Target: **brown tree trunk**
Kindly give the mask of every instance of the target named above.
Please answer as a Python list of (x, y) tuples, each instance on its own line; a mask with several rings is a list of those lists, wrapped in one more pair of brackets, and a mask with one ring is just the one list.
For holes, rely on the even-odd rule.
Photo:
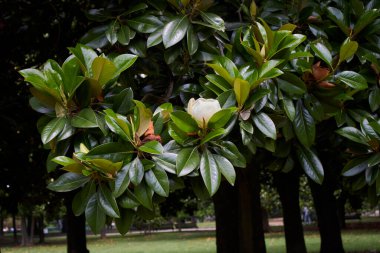
[(21, 241), (21, 246), (25, 246), (28, 245), (29, 241), (28, 231), (26, 230), (28, 230), (27, 225), (27, 218), (25, 216), (21, 216), (21, 236), (22, 234)]
[(317, 215), (318, 225), (319, 230), (321, 239), (320, 253), (344, 253), (343, 243), (342, 243), (340, 226), (338, 217), (337, 212), (337, 205), (336, 200), (331, 186), (325, 182), (329, 180), (325, 177), (324, 185), (319, 185), (309, 179), (309, 182), (312, 194)]
[(286, 249), (287, 253), (307, 253), (304, 237), (299, 200), (299, 173), (295, 168), (291, 172), (287, 173), (283, 173), (279, 172), (274, 175), (274, 182), (280, 197), (280, 201), (282, 205), (283, 218), (284, 222), (284, 226), (286, 245)]
[(38, 233), (39, 231), (39, 243), (41, 243), (41, 244), (45, 242), (44, 226), (44, 217), (45, 216), (41, 215), (38, 220), (39, 228)]
[(83, 215), (76, 217), (73, 212), (71, 205), (73, 197), (75, 196), (75, 192), (70, 192), (66, 194), (65, 203), (67, 211), (66, 218), (67, 216), (67, 253), (89, 253), (86, 244), (85, 216)]
[(16, 242), (17, 244), (18, 240), (17, 235), (16, 220), (16, 216), (14, 212), (12, 215), (12, 220), (13, 232), (13, 236), (14, 242)]
[(35, 228), (35, 217), (33, 214), (31, 217), (31, 221), (30, 232), (29, 245), (33, 245), (34, 243), (34, 234), (35, 230), (34, 232)]
[(266, 253), (263, 226), (262, 213), (260, 197), (259, 171), (252, 166), (248, 166), (246, 169), (237, 168), (237, 177), (235, 187), (230, 186), (227, 182), (222, 182), (220, 189), (214, 197), (215, 213), (216, 217), (217, 253), (229, 253), (233, 252), (240, 253)]
[(0, 211), (0, 237), (4, 236), (4, 230), (3, 232), (4, 226), (3, 225), (4, 219), (2, 214), (1, 213)]

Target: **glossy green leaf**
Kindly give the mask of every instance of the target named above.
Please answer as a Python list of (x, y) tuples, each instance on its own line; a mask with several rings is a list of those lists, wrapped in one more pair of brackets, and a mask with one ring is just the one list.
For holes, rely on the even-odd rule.
[(121, 235), (125, 235), (130, 229), (133, 223), (135, 215), (135, 211), (131, 209), (127, 209), (123, 208), (121, 209), (120, 210), (120, 218), (116, 218), (115, 221), (116, 227), (118, 231)]
[(67, 119), (63, 117), (59, 118), (56, 118), (50, 121), (43, 129), (41, 133), (41, 137), (43, 144), (47, 144), (48, 143), (60, 134), (64, 127), (66, 123)]
[(354, 56), (357, 50), (359, 45), (356, 41), (352, 41), (348, 39), (345, 41), (340, 48), (339, 57), (339, 62), (342, 62), (349, 59)]
[(303, 95), (306, 91), (307, 90), (306, 85), (299, 77), (293, 74), (289, 73), (284, 73), (281, 77), (276, 79), (278, 84), (278, 87), (285, 92), (291, 96), (296, 96)]
[(135, 186), (139, 185), (143, 178), (144, 174), (144, 169), (143, 165), (141, 161), (137, 156), (132, 162), (131, 166), (129, 170), (129, 177), (131, 181)]
[(363, 133), (357, 129), (353, 127), (345, 127), (335, 131), (339, 134), (355, 142), (360, 143), (366, 145), (368, 145), (368, 143), (367, 139)]
[(96, 185), (94, 181), (92, 180), (83, 187), (80, 192), (77, 193), (74, 198), (72, 203), (72, 207), (73, 213), (77, 216), (81, 215), (85, 210), (88, 203), (90, 199), (94, 194), (96, 190)]
[(58, 156), (54, 158), (53, 157), (52, 161), (63, 166), (71, 165), (72, 164), (76, 164), (77, 162), (71, 158), (64, 156)]
[(150, 34), (147, 40), (147, 48), (149, 48), (157, 45), (161, 43), (163, 39), (162, 37), (163, 29), (164, 28), (159, 28), (154, 32)]
[(282, 105), (285, 112), (290, 121), (294, 121), (296, 114), (295, 106), (294, 105), (292, 100), (287, 98), (283, 98), (282, 101)]
[(231, 118), (234, 113), (235, 113), (236, 109), (234, 108), (230, 108), (226, 109), (223, 109), (217, 112), (209, 119), (208, 124), (208, 128), (213, 129), (223, 128), (228, 122)]
[(104, 184), (100, 184), (98, 188), (98, 199), (99, 203), (105, 214), (106, 214), (111, 217), (118, 218), (120, 217), (120, 213), (115, 198), (112, 194), (108, 187)]
[(119, 55), (113, 59), (113, 62), (116, 67), (116, 70), (113, 77), (120, 75), (121, 73), (133, 65), (133, 64), (137, 59), (138, 58), (137, 55), (131, 54), (122, 54), (120, 55)]
[(193, 147), (195, 148), (185, 148), (181, 150), (178, 154), (176, 161), (176, 167), (177, 175), (181, 177), (189, 174), (195, 170), (199, 168), (200, 162), (200, 155), (197, 147)]
[(219, 16), (215, 14), (207, 12), (204, 12), (200, 11), (201, 16), (203, 20), (207, 23), (213, 28), (220, 31), (224, 31), (225, 27), (224, 26), (224, 20)]
[(122, 195), (128, 187), (130, 183), (129, 172), (131, 165), (132, 167), (132, 162), (130, 162), (122, 167), (118, 172), (115, 179), (115, 183), (114, 187), (113, 194), (115, 197), (116, 198)]
[(259, 113), (259, 114), (253, 116), (252, 118), (254, 123), (259, 130), (266, 136), (274, 140), (277, 138), (276, 128), (274, 123), (273, 121), (267, 114), (263, 113)]
[(117, 42), (117, 34), (120, 27), (119, 23), (115, 19), (109, 26), (105, 34), (108, 41), (113, 45)]
[(157, 141), (150, 141), (146, 143), (139, 147), (139, 150), (146, 153), (153, 154), (161, 154), (163, 153), (163, 149), (162, 144)]
[(318, 43), (311, 43), (311, 45), (310, 45), (312, 49), (316, 55), (317, 56), (321, 59), (331, 67), (332, 67), (332, 57), (331, 53), (327, 47), (323, 44), (320, 42), (316, 42)]
[(185, 112), (181, 111), (175, 111), (170, 114), (170, 116), (175, 125), (176, 125), (182, 130), (185, 132), (189, 133), (190, 132), (194, 132), (198, 131), (198, 125), (196, 121), (191, 117), (191, 115)]
[(93, 60), (92, 65), (92, 73), (93, 73), (91, 77), (95, 80), (97, 80), (101, 86), (102, 87), (107, 83), (114, 77), (117, 70), (117, 68), (113, 62), (104, 57), (97, 57)]
[(131, 32), (130, 28), (126, 25), (122, 25), (119, 30), (117, 34), (117, 41), (122, 45), (128, 45), (130, 41), (131, 37)]
[(85, 213), (86, 220), (91, 229), (95, 234), (99, 234), (101, 230), (105, 225), (106, 219), (106, 215), (101, 207), (97, 197), (97, 194), (93, 194), (88, 203), (86, 208)]
[(131, 156), (134, 151), (134, 148), (130, 145), (117, 142), (112, 142), (108, 143), (100, 144), (89, 151), (86, 155), (86, 157), (91, 158), (100, 158), (112, 161), (113, 162), (120, 162), (127, 158), (127, 157)]
[(222, 128), (217, 128), (219, 129), (216, 129), (206, 134), (207, 135), (203, 137), (201, 141), (201, 145), (202, 145), (221, 136), (225, 134), (226, 132), (226, 130)]
[(368, 168), (369, 167), (368, 164), (369, 160), (368, 157), (364, 157), (366, 158), (356, 158), (352, 160), (349, 161), (344, 167), (342, 171), (342, 175), (347, 177), (354, 176), (362, 172)]
[(152, 189), (159, 195), (164, 197), (168, 197), (169, 193), (169, 180), (167, 175), (165, 171), (159, 167), (155, 167), (145, 172), (145, 180), (148, 186)]
[(135, 196), (140, 203), (145, 207), (150, 210), (153, 210), (153, 201), (152, 203), (153, 190), (149, 187), (143, 182), (142, 183), (136, 186), (134, 190), (134, 192)]
[(373, 10), (368, 10), (363, 13), (359, 18), (354, 27), (353, 31), (354, 35), (357, 35), (359, 33), (366, 27), (370, 24), (377, 18), (380, 16), (380, 10), (378, 9), (371, 9)]
[(374, 87), (376, 88), (372, 90), (369, 95), (369, 103), (370, 107), (373, 112), (379, 109), (380, 105), (380, 89), (378, 87)]
[(350, 87), (357, 90), (362, 90), (368, 88), (368, 85), (366, 79), (361, 75), (353, 71), (345, 71), (338, 73), (336, 76), (336, 78)]
[(338, 9), (334, 7), (328, 7), (327, 9), (329, 18), (333, 20), (345, 34), (345, 35), (349, 36), (350, 28), (345, 24), (347, 23), (342, 12)]
[(224, 157), (219, 155), (213, 154), (213, 156), (215, 160), (219, 170), (221, 173), (233, 187), (236, 177), (236, 173), (234, 168), (230, 161)]
[(74, 190), (80, 187), (86, 183), (90, 180), (90, 177), (83, 176), (82, 174), (73, 173), (71, 172), (67, 172), (59, 177), (59, 178), (48, 185), (47, 188), (53, 191), (60, 192), (66, 192)]
[(245, 157), (241, 154), (235, 144), (229, 141), (223, 141), (219, 143), (219, 147), (214, 148), (217, 152), (217, 153), (228, 159), (235, 167), (239, 167), (243, 168), (246, 167), (246, 161)]
[(82, 110), (72, 118), (71, 123), (71, 124), (73, 127), (82, 128), (93, 128), (98, 127), (98, 123), (96, 115), (94, 111), (90, 108), (86, 108)]
[(164, 153), (161, 155), (157, 156), (153, 156), (152, 158), (155, 162), (157, 167), (161, 168), (170, 173), (175, 174), (176, 174), (176, 164), (177, 154), (173, 153)]
[(293, 123), (293, 128), (296, 135), (298, 139), (305, 147), (309, 147), (314, 143), (316, 131), (314, 119), (313, 118), (309, 112), (303, 105), (302, 101), (300, 99), (297, 103), (296, 108), (297, 113), (296, 114)]
[(183, 39), (187, 32), (188, 28), (190, 24), (189, 20), (187, 16), (183, 16), (181, 17), (177, 17), (175, 18), (165, 25), (163, 32), (163, 43), (166, 49), (176, 44)]
[(136, 18), (132, 19), (127, 22), (129, 26), (133, 28), (135, 30), (141, 33), (151, 33), (155, 31), (161, 26), (164, 24), (156, 17), (151, 15), (142, 15), (144, 16), (139, 16)]
[(31, 69), (25, 69), (18, 72), (24, 77), (25, 81), (30, 83), (36, 88), (39, 90), (43, 90), (46, 85), (46, 78), (42, 72), (36, 69)]
[(196, 32), (195, 32), (192, 24), (190, 24), (187, 31), (187, 45), (188, 51), (190, 55), (194, 55), (197, 51), (199, 46), (199, 40), (197, 35)]
[(308, 176), (315, 182), (319, 184), (322, 184), (324, 176), (324, 172), (323, 167), (319, 159), (313, 151), (308, 148), (303, 147), (299, 147), (298, 149), (297, 147), (297, 153), (298, 159), (303, 169)]
[(244, 104), (248, 97), (250, 93), (250, 86), (248, 82), (239, 78), (236, 78), (233, 84), (236, 100), (238, 104), (239, 108), (241, 108)]
[(209, 74), (205, 76), (208, 81), (209, 81), (220, 89), (224, 92), (231, 89), (231, 85), (222, 77), (218, 75), (214, 74)]
[(221, 179), (221, 173), (219, 170), (213, 155), (207, 148), (201, 155), (200, 168), (201, 175), (205, 185), (210, 195), (211, 196), (215, 194), (219, 187)]

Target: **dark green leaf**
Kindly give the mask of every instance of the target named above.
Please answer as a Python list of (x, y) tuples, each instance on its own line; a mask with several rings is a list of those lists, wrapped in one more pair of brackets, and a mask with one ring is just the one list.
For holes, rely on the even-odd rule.
[(358, 44), (356, 41), (352, 41), (348, 39), (347, 38), (340, 48), (339, 58), (339, 62), (342, 62), (351, 58), (356, 52), (358, 48)]
[(132, 162), (131, 166), (129, 170), (129, 177), (131, 181), (135, 186), (139, 185), (143, 178), (144, 174), (144, 169), (143, 165), (141, 161), (137, 156)]
[(369, 145), (368, 144), (367, 140), (364, 134), (357, 129), (353, 127), (345, 127), (335, 131), (339, 134), (355, 142), (360, 143), (365, 145)]
[(94, 194), (96, 190), (96, 185), (94, 181), (92, 180), (84, 186), (82, 190), (76, 194), (74, 198), (72, 203), (72, 207), (73, 213), (77, 216), (81, 215), (85, 210), (88, 203), (90, 199)]
[(80, 187), (86, 183), (90, 180), (90, 177), (83, 176), (83, 175), (70, 172), (69, 172), (62, 175), (56, 180), (49, 184), (47, 188), (53, 191), (60, 192), (66, 192), (74, 190)]
[(101, 229), (105, 226), (106, 219), (106, 215), (101, 207), (97, 197), (97, 194), (93, 194), (88, 203), (85, 212), (86, 220), (92, 231), (96, 234), (100, 233)]
[(300, 99), (297, 103), (296, 110), (297, 112), (293, 122), (293, 128), (299, 141), (306, 147), (310, 147), (314, 142), (315, 138), (315, 123), (313, 118), (306, 108), (303, 105), (302, 101)]
[(236, 177), (236, 173), (234, 168), (230, 161), (224, 157), (219, 155), (213, 154), (214, 158), (221, 173), (233, 187)]
[(307, 175), (315, 182), (319, 184), (322, 184), (324, 176), (324, 172), (323, 167), (319, 159), (314, 153), (314, 152), (307, 148), (303, 147), (299, 147), (297, 150), (298, 159), (302, 167)]
[(121, 235), (124, 235), (128, 232), (131, 227), (132, 226), (135, 214), (135, 211), (131, 209), (127, 209), (123, 208), (120, 211), (120, 218), (116, 218), (115, 221), (115, 222), (117, 229)]
[(253, 116), (252, 118), (254, 123), (259, 130), (266, 136), (274, 140), (277, 138), (276, 129), (274, 122), (272, 120), (267, 114), (263, 113), (259, 113), (259, 114)]
[(355, 72), (351, 71), (343, 71), (336, 75), (336, 78), (347, 85), (354, 89), (361, 90), (368, 88), (367, 82), (365, 78), (359, 74)]
[(197, 34), (195, 33), (193, 29), (193, 25), (190, 24), (187, 31), (187, 45), (189, 54), (191, 55), (195, 54), (198, 49), (199, 41)]
[(155, 162), (157, 167), (161, 168), (170, 173), (175, 174), (176, 174), (176, 164), (177, 154), (173, 153), (164, 153), (164, 154), (157, 156), (153, 156), (152, 158)]
[(162, 154), (163, 152), (163, 148), (161, 144), (157, 141), (150, 141), (139, 147), (139, 149), (140, 151), (145, 152), (151, 154)]
[(143, 16), (139, 16), (136, 18), (129, 20), (128, 21), (128, 25), (137, 31), (141, 33), (151, 33), (155, 31), (161, 26), (164, 24), (157, 18), (157, 17), (149, 15), (145, 15)]
[(220, 143), (220, 147), (215, 148), (216, 151), (221, 155), (228, 159), (234, 166), (243, 168), (246, 167), (246, 161), (245, 157), (241, 154), (235, 144), (229, 141), (223, 141), (221, 142)]
[(104, 184), (100, 184), (98, 188), (98, 201), (100, 205), (104, 212), (105, 213), (110, 216), (115, 218), (119, 218), (120, 214), (115, 198), (112, 194), (108, 187)]
[(219, 187), (221, 179), (221, 173), (219, 170), (213, 155), (207, 148), (202, 154), (200, 164), (200, 170), (202, 178), (208, 191), (210, 195), (211, 196), (215, 194)]
[(218, 137), (221, 136), (226, 133), (226, 130), (222, 128), (217, 128), (219, 129), (216, 129), (210, 132), (205, 136), (203, 138), (201, 142), (201, 146), (202, 145), (212, 140), (213, 140)]
[(177, 17), (165, 25), (163, 32), (163, 43), (166, 49), (176, 44), (183, 39), (186, 34), (188, 28), (190, 24), (189, 20), (187, 16), (183, 16), (181, 17)]
[(184, 176), (191, 173), (192, 172), (198, 168), (200, 164), (200, 157), (197, 146), (194, 148), (185, 148), (181, 150), (178, 154), (176, 161), (176, 165), (177, 175), (180, 176)]
[(155, 167), (145, 172), (145, 180), (148, 186), (152, 189), (159, 195), (165, 197), (169, 196), (169, 180), (167, 175), (165, 171), (159, 167)]
[(50, 121), (43, 129), (41, 135), (41, 137), (43, 144), (47, 144), (48, 143), (60, 134), (64, 127), (66, 123), (67, 119), (63, 117), (59, 117), (61, 118), (56, 118)]
[(137, 185), (134, 192), (137, 199), (142, 205), (150, 210), (153, 210), (152, 196), (154, 195), (153, 190), (149, 187), (143, 182), (140, 183), (142, 184)]
[(86, 108), (82, 110), (72, 118), (71, 123), (71, 124), (73, 127), (82, 128), (93, 128), (98, 127), (97, 120), (95, 113), (91, 108)]
[(227, 109), (223, 109), (217, 112), (209, 119), (208, 124), (208, 128), (213, 129), (223, 128), (228, 122), (231, 118), (233, 114), (236, 110), (235, 108), (229, 108)]
[(348, 162), (344, 167), (342, 171), (342, 175), (345, 176), (349, 177), (350, 176), (354, 176), (360, 173), (368, 168), (368, 165), (369, 161), (368, 157), (364, 157), (366, 158), (356, 158)]
[(198, 125), (196, 121), (191, 117), (191, 115), (185, 112), (181, 111), (175, 111), (170, 114), (170, 116), (175, 125), (176, 125), (182, 130), (185, 132), (189, 133), (190, 132), (194, 132), (198, 131)]
[(156, 32), (151, 33), (147, 40), (147, 48), (149, 48), (157, 45), (161, 43), (163, 39), (162, 37), (163, 29), (164, 28), (160, 28), (155, 31)]
[(310, 45), (313, 51), (315, 52), (316, 56), (317, 56), (321, 59), (331, 67), (332, 67), (332, 56), (329, 50), (325, 45), (320, 42), (316, 42), (318, 43), (311, 43), (311, 45)]
[(100, 158), (112, 161), (113, 162), (118, 162), (122, 161), (131, 155), (134, 150), (134, 148), (130, 145), (119, 143), (113, 142), (109, 142), (111, 143), (105, 143), (97, 146), (89, 151), (86, 155), (86, 157), (93, 158)]
[(130, 183), (129, 174), (130, 167), (132, 166), (132, 162), (130, 162), (122, 167), (122, 169), (118, 171), (118, 172), (115, 179), (115, 184), (113, 194), (116, 198), (122, 195), (128, 187)]

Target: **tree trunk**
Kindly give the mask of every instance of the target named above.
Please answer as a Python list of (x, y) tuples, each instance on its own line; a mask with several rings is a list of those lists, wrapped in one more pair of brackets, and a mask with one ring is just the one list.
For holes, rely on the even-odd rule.
[(103, 228), (100, 232), (100, 235), (101, 239), (105, 239), (106, 237), (107, 231), (107, 227), (106, 226), (104, 227)]
[(339, 221), (340, 227), (342, 229), (346, 228), (345, 215), (345, 207), (346, 199), (347, 199), (344, 193), (342, 193), (338, 199), (337, 202), (338, 207), (337, 209)]
[(29, 244), (32, 245), (34, 244), (34, 238), (35, 222), (35, 216), (33, 215), (31, 216), (31, 220), (30, 233)]
[(0, 211), (0, 237), (4, 236), (4, 230), (3, 232), (4, 226), (3, 225), (4, 219), (2, 214), (1, 213)]
[(38, 233), (39, 231), (39, 243), (41, 243), (41, 244), (45, 242), (44, 226), (44, 217), (45, 216), (41, 215), (38, 220), (39, 228)]
[(321, 186), (309, 179), (309, 183), (311, 190), (317, 215), (319, 232), (320, 232), (321, 242), (320, 253), (344, 253), (344, 250), (341, 237), (341, 233), (339, 221), (337, 213), (337, 204), (330, 185), (325, 182), (329, 180), (325, 176), (325, 181)]
[(274, 175), (274, 182), (280, 197), (280, 200), (282, 207), (284, 226), (286, 245), (286, 249), (287, 253), (306, 253), (307, 251), (305, 243), (302, 222), (301, 217), (301, 213), (299, 201), (299, 173), (295, 168), (291, 172), (287, 173), (283, 173), (279, 172)]
[(28, 233), (27, 218), (25, 216), (21, 216), (21, 236), (22, 234), (21, 241), (21, 246), (24, 246), (28, 245), (29, 241)]
[(16, 220), (16, 216), (14, 212), (12, 215), (12, 220), (13, 232), (13, 236), (14, 242), (16, 242), (17, 244), (18, 240), (17, 235)]
[(237, 168), (237, 177), (235, 187), (230, 186), (227, 182), (223, 181), (218, 191), (214, 197), (215, 213), (216, 217), (217, 253), (229, 253), (233, 252), (242, 253), (266, 253), (260, 197), (259, 171), (251, 166), (244, 169)]
[(83, 214), (77, 217), (73, 213), (71, 205), (73, 197), (75, 196), (75, 192), (70, 192), (66, 194), (65, 204), (67, 211), (66, 217), (67, 219), (67, 253), (89, 253), (89, 252), (86, 246), (86, 237), (85, 222), (85, 218)]

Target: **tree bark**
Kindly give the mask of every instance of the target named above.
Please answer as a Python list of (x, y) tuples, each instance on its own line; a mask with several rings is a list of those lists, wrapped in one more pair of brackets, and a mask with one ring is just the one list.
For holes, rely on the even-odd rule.
[(13, 232), (13, 236), (14, 242), (18, 243), (16, 242), (18, 241), (17, 234), (16, 221), (16, 217), (15, 213), (12, 213), (12, 220)]
[(274, 175), (274, 182), (280, 197), (280, 201), (282, 206), (282, 209), (284, 225), (286, 248), (287, 253), (306, 253), (307, 251), (305, 243), (302, 222), (301, 217), (301, 213), (299, 201), (299, 180), (300, 176), (298, 171), (294, 168), (291, 172), (287, 173), (283, 173), (279, 172)]
[(319, 232), (320, 232), (321, 242), (320, 253), (344, 253), (343, 243), (342, 243), (340, 226), (338, 217), (337, 212), (337, 205), (335, 197), (334, 198), (332, 187), (326, 181), (329, 179), (325, 177), (325, 181), (321, 186), (309, 179), (309, 183), (311, 190), (313, 198), (317, 216)]
[(216, 220), (217, 253), (229, 253), (233, 252), (240, 253), (266, 253), (264, 236), (260, 195), (259, 172), (251, 166), (244, 169), (237, 168), (237, 177), (235, 187), (230, 186), (226, 181), (222, 181), (220, 188), (213, 198), (214, 201)]
[(41, 243), (41, 244), (45, 242), (44, 226), (44, 217), (45, 216), (41, 215), (38, 220), (38, 223), (39, 227), (38, 225), (39, 231), (38, 229), (39, 235), (39, 243)]
[(86, 246), (86, 237), (85, 222), (85, 218), (83, 214), (80, 216), (75, 216), (72, 210), (72, 205), (71, 207), (72, 200), (75, 195), (75, 192), (70, 192), (66, 194), (65, 204), (67, 211), (66, 215), (67, 221), (67, 253), (90, 253)]
[(21, 246), (25, 246), (28, 245), (29, 241), (28, 230), (27, 232), (28, 228), (27, 223), (27, 218), (25, 216), (21, 216), (21, 236), (22, 234), (21, 241)]
[(29, 241), (29, 245), (33, 245), (34, 244), (34, 240), (35, 224), (35, 216), (33, 215), (32, 214), (31, 219), (30, 235)]
[(0, 237), (4, 236), (4, 230), (3, 232), (4, 226), (3, 225), (4, 219), (2, 214), (0, 210)]

